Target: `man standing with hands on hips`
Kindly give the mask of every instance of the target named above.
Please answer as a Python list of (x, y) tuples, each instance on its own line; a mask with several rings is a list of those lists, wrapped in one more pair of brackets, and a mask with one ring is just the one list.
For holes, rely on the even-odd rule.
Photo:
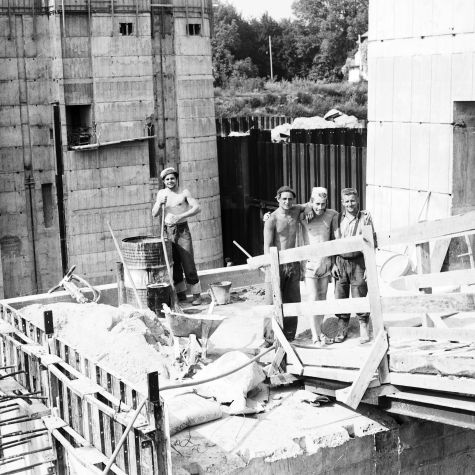
[(200, 207), (196, 199), (192, 197), (189, 189), (181, 189), (178, 184), (178, 173), (172, 166), (163, 170), (160, 175), (165, 188), (158, 191), (156, 202), (153, 207), (152, 214), (155, 218), (161, 214), (164, 204), (165, 220), (165, 234), (172, 244), (173, 266), (173, 280), (176, 288), (178, 299), (182, 301), (186, 300), (186, 283), (190, 285), (190, 290), (193, 295), (192, 305), (201, 305), (201, 288), (194, 259), (192, 240), (187, 220), (200, 212)]
[[(363, 253), (360, 251), (356, 251), (336, 256), (336, 262), (333, 266), (332, 271), (332, 275), (335, 280), (335, 298), (339, 299), (344, 298), (348, 298), (351, 290), (352, 297), (366, 297), (367, 293), (366, 271)], [(353, 188), (346, 188), (341, 191), (342, 207), (342, 211), (339, 218), (339, 228), (336, 238), (345, 238), (362, 234), (363, 226), (368, 225), (373, 226), (372, 220), (368, 211), (360, 210), (359, 196), (357, 190)], [(350, 314), (337, 314), (338, 320), (338, 333), (334, 340), (335, 343), (341, 343), (347, 338), (350, 316)], [(358, 313), (357, 316), (359, 320), (360, 328), (360, 343), (365, 343), (370, 340), (368, 332), (369, 313)]]

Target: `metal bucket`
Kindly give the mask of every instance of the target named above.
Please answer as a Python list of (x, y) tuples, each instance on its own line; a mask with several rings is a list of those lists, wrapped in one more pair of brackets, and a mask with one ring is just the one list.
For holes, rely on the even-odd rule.
[[(168, 282), (168, 275), (164, 253), (161, 239), (153, 236), (138, 236), (122, 239), (122, 251), (125, 262), (130, 272), (131, 278), (137, 290), (140, 299), (143, 305), (147, 306), (148, 302), (147, 291), (147, 286), (151, 284)], [(136, 300), (132, 285), (128, 277), (127, 273), (124, 274), (124, 280), (126, 291), (126, 302), (132, 304), (136, 304)], [(172, 265), (172, 257), (171, 242), (165, 239), (165, 243), (171, 267)]]
[(171, 304), (171, 287), (169, 283), (153, 283), (147, 285), (147, 304), (148, 308), (154, 312), (158, 317), (164, 318), (165, 316), (162, 309), (162, 306), (165, 302), (170, 308)]
[(398, 253), (388, 252), (387, 257), (381, 265), (380, 272), (380, 276), (383, 281), (388, 283), (400, 277), (408, 275), (413, 273), (411, 261), (407, 255)]
[(217, 282), (210, 284), (211, 289), (216, 300), (216, 304), (219, 305), (229, 304), (231, 301), (230, 294), (230, 290), (232, 283), (229, 281), (220, 281), (222, 282)]

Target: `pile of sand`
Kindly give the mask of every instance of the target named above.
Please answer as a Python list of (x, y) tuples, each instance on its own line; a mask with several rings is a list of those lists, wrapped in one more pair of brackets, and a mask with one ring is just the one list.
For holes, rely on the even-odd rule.
[(146, 374), (152, 371), (158, 371), (162, 377), (169, 378), (167, 363), (169, 356), (169, 348), (164, 346), (168, 340), (166, 331), (152, 311), (148, 310), (138, 310), (128, 305), (124, 305), (118, 308), (108, 305), (93, 303), (80, 304), (74, 303), (55, 303), (45, 305), (35, 304), (21, 309), (22, 315), (36, 325), (43, 327), (43, 311), (52, 310), (55, 328), (55, 335), (62, 341), (95, 363), (100, 363), (102, 367), (114, 374), (120, 374), (122, 378), (132, 383), (142, 385), (146, 383)]

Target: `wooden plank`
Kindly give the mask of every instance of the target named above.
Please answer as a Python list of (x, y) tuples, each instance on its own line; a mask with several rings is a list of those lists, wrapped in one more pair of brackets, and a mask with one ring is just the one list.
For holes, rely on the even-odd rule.
[[(357, 251), (361, 251), (363, 246), (363, 241), (361, 236), (355, 236), (347, 238), (329, 241), (312, 245), (301, 246), (296, 248), (284, 250), (279, 252), (279, 262), (282, 264), (305, 260), (316, 260), (323, 257), (347, 253)], [(266, 254), (247, 259), (247, 263), (251, 269), (256, 269), (260, 267), (270, 265), (271, 259), (269, 254)]]
[(388, 348), (387, 336), (384, 330), (380, 330), (373, 342), (371, 351), (365, 363), (361, 368), (351, 386), (348, 388), (336, 391), (336, 397), (338, 401), (342, 402), (353, 409), (357, 408), (374, 375), (375, 371), (379, 367), (382, 360), (385, 356)]
[[(288, 364), (287, 371), (292, 374), (307, 376), (315, 378), (352, 383), (357, 375), (358, 370), (335, 368), (331, 368), (315, 366), (309, 366), (305, 365), (303, 369), (303, 373), (300, 373), (300, 369), (296, 366)], [(375, 372), (375, 378), (371, 385), (380, 385), (379, 380)]]
[(432, 322), (433, 323), (433, 327), (440, 328), (448, 328), (447, 324), (446, 324), (438, 314), (427, 314), (429, 318)]
[(432, 253), (430, 257), (430, 271), (433, 273), (438, 273), (440, 272), (448, 250), (451, 242), (451, 238), (446, 238), (444, 239), (440, 239), (435, 242), (434, 247)]
[(398, 386), (412, 387), (445, 392), (475, 395), (475, 381), (471, 378), (462, 378), (446, 377), (434, 375), (430, 375), (390, 372), (390, 380), (391, 384)]
[(283, 303), (283, 312), (284, 316), (301, 315), (309, 316), (318, 315), (324, 315), (342, 313), (370, 312), (370, 301), (368, 297), (362, 297), (358, 298), (338, 299), (331, 300), (308, 301), (297, 303)]
[(408, 296), (402, 296), (382, 297), (381, 301), (383, 313), (441, 313), (453, 311), (454, 312), (470, 312), (475, 310), (475, 293), (449, 293), (447, 294), (416, 294)]
[[(373, 333), (379, 337), (380, 333), (384, 331), (384, 325), (382, 307), (378, 278), (378, 272), (376, 264), (375, 246), (372, 226), (363, 226), (363, 251), (365, 263), (368, 292), (371, 310), (371, 318), (373, 329)], [(378, 362), (379, 367), (378, 370), (381, 383), (388, 383), (389, 375), (388, 360), (383, 356)], [(354, 390), (356, 395), (354, 398), (350, 398), (349, 401), (354, 404), (359, 396), (358, 404), (362, 396), (359, 394), (360, 388), (355, 386)], [(364, 375), (361, 375), (362, 381), (365, 382)]]
[(282, 347), (285, 350), (290, 364), (291, 362), (295, 367), (301, 371), (303, 371), (303, 366), (301, 361), (297, 354), (296, 355), (294, 348), (290, 344), (286, 338), (280, 326), (275, 319), (272, 319), (272, 326), (274, 333)]
[(416, 291), (420, 288), (428, 287), (468, 285), (475, 283), (475, 269), (462, 269), (464, 270), (459, 270), (444, 272), (439, 272), (427, 274), (419, 274), (411, 275), (399, 278), (394, 283), (395, 288), (403, 290)]
[(370, 351), (369, 345), (346, 346), (346, 344), (340, 345), (333, 345), (320, 348), (311, 345), (305, 346), (297, 343), (292, 346), (302, 362), (303, 365), (333, 367), (351, 369), (359, 369), (365, 362)]
[(475, 340), (475, 329), (465, 328), (449, 328), (445, 329), (437, 328), (411, 327), (391, 327), (387, 329), (389, 338), (390, 348), (394, 341), (400, 341), (416, 339), (423, 340), (441, 341), (474, 342)]
[(439, 238), (458, 235), (475, 230), (475, 210), (464, 214), (442, 219), (417, 223), (410, 226), (394, 230), (389, 233), (378, 233), (377, 238), (378, 248), (409, 243), (422, 243)]

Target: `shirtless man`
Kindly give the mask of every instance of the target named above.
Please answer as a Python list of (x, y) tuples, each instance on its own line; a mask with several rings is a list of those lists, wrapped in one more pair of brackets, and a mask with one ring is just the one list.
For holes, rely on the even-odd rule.
[[(313, 217), (309, 220), (306, 212), (307, 217), (301, 220), (305, 244), (313, 245), (335, 239), (335, 234), (338, 230), (338, 212), (332, 209), (327, 209), (327, 188), (315, 187), (312, 191), (309, 203), (313, 211)], [(328, 286), (331, 279), (331, 271), (335, 260), (334, 256), (328, 256), (314, 261), (307, 261), (305, 273), (305, 284), (311, 301), (326, 299)], [(332, 343), (332, 340), (328, 338), (323, 334), (321, 329), (324, 315), (316, 315), (311, 317), (310, 323), (313, 342), (320, 346)]]
[[(300, 215), (302, 211), (300, 207), (295, 207), (294, 202), (296, 195), (294, 191), (288, 186), (283, 186), (277, 190), (277, 199), (279, 206), (264, 223), (264, 253), (268, 254), (271, 247), (275, 246), (279, 250), (291, 249), (295, 247)], [(300, 302), (300, 262), (294, 262), (292, 263), (280, 265), (280, 287), (283, 303), (293, 303)], [(297, 316), (284, 317), (283, 333), (289, 341), (294, 340), (296, 332), (298, 320)], [(265, 337), (268, 341), (270, 336), (265, 328)]]
[(172, 166), (163, 170), (160, 175), (165, 187), (158, 192), (156, 202), (153, 207), (151, 214), (155, 217), (161, 214), (163, 204), (165, 204), (165, 235), (172, 242), (173, 265), (173, 279), (177, 292), (178, 299), (182, 301), (186, 300), (186, 282), (190, 285), (190, 289), (193, 296), (192, 305), (201, 305), (201, 288), (194, 260), (192, 241), (187, 219), (199, 213), (200, 207), (196, 199), (192, 197), (188, 189), (181, 189), (178, 185), (178, 173)]

